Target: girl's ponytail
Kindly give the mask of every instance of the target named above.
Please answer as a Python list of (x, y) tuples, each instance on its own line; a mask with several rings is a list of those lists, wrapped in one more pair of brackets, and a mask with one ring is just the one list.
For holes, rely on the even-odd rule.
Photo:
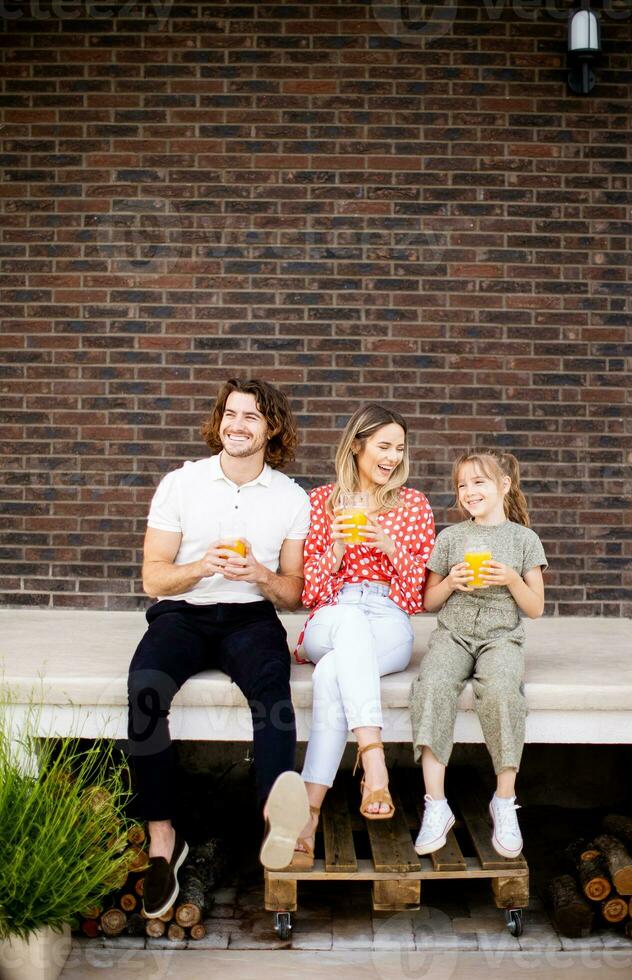
[(520, 475), (518, 459), (511, 453), (494, 453), (493, 454), (503, 472), (511, 478), (511, 486), (504, 499), (504, 508), (507, 518), (511, 521), (529, 527), (530, 523), (526, 499), (520, 487)]

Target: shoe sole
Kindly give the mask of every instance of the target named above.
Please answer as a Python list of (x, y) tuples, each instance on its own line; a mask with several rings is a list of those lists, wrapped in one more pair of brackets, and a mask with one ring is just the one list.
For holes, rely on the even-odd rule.
[(439, 850), (444, 847), (447, 841), (447, 835), (455, 823), (455, 818), (453, 815), (444, 829), (444, 835), (431, 843), (424, 845), (414, 845), (415, 852), (421, 857)]
[[(500, 844), (495, 836), (494, 832), (491, 838), (491, 842), (494, 849), (499, 855), (509, 859), (515, 859), (522, 853), (523, 845), (522, 843), (518, 850), (512, 850), (505, 848)], [(494, 821), (491, 803), (488, 808), (490, 817), (492, 822), (492, 826), (494, 826)]]
[(287, 771), (279, 775), (270, 792), (267, 803), (267, 816), (269, 828), (260, 851), (260, 861), (265, 868), (271, 870), (281, 870), (289, 865), (293, 857), (297, 840), (303, 827), (308, 823), (310, 814), (308, 798), (304, 782), (297, 772)]
[(143, 903), (143, 910), (145, 917), (149, 919), (158, 918), (166, 913), (173, 904), (179, 893), (180, 888), (177, 876), (177, 872), (184, 862), (189, 852), (189, 846), (184, 841), (184, 848), (174, 867), (173, 871), (175, 879), (175, 885), (170, 896), (157, 911), (147, 912)]

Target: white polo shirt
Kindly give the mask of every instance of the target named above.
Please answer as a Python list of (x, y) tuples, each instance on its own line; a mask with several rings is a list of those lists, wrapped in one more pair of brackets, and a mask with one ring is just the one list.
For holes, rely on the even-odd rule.
[[(233, 514), (245, 523), (246, 533), (256, 559), (273, 572), (277, 572), (280, 552), (284, 539), (302, 540), (307, 537), (310, 513), (309, 498), (303, 489), (290, 478), (266, 464), (261, 472), (254, 480), (240, 486), (228, 479), (221, 468), (220, 454), (197, 461), (188, 461), (162, 479), (151, 502), (147, 523), (151, 528), (182, 533), (182, 539), (175, 561), (176, 565), (185, 564), (201, 559), (211, 543), (220, 537), (219, 527), (221, 519)], [(189, 591), (176, 595), (158, 597), (198, 604), (252, 602), (265, 598), (255, 584), (227, 581), (220, 573), (203, 579)]]

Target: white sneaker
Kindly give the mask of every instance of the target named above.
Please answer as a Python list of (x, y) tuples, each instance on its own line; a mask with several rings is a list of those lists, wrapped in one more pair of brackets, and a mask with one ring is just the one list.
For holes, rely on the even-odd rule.
[(515, 810), (521, 807), (515, 804), (516, 797), (506, 798), (499, 798), (494, 794), (489, 805), (489, 810), (493, 823), (493, 832), (491, 840), (493, 846), (497, 853), (508, 858), (515, 858), (522, 852), (523, 842)]
[(431, 853), (442, 848), (446, 843), (448, 833), (455, 822), (455, 818), (448, 804), (446, 799), (436, 800), (426, 794), (424, 798), (425, 805), (421, 827), (414, 846), (417, 854), (421, 856)]

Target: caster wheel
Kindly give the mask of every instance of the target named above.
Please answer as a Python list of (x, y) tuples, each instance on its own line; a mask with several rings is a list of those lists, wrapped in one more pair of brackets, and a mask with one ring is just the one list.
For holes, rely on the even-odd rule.
[(280, 939), (287, 940), (291, 938), (292, 926), (291, 916), (289, 912), (275, 912), (274, 929)]
[(516, 938), (522, 935), (523, 931), (523, 916), (522, 909), (510, 909), (505, 911), (505, 920), (510, 933)]

